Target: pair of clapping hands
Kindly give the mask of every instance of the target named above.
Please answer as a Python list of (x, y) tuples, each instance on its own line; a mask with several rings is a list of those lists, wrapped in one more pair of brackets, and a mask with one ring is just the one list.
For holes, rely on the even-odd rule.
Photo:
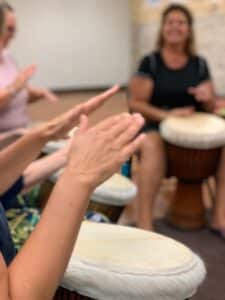
[[(194, 96), (195, 100), (200, 103), (205, 104), (211, 103), (213, 101), (214, 93), (212, 85), (212, 83), (208, 81), (204, 81), (206, 82), (203, 82), (196, 87), (191, 87), (188, 89), (188, 93), (193, 96)], [(194, 113), (194, 107), (188, 106), (190, 107), (179, 108), (171, 110), (169, 114), (171, 115), (169, 116), (176, 116), (185, 117), (190, 115)]]
[[(9, 87), (10, 90), (12, 94), (13, 95), (20, 91), (22, 89), (27, 87), (28, 89), (28, 85), (29, 81), (33, 76), (36, 73), (37, 67), (36, 65), (30, 65), (18, 73), (18, 74), (15, 79)], [(57, 102), (58, 100), (57, 96), (47, 89), (43, 88), (35, 88), (35, 92), (37, 96), (38, 94), (38, 98), (44, 98), (50, 102)]]
[(120, 87), (116, 86), (82, 104), (77, 105), (74, 108), (49, 122), (41, 125), (33, 129), (37, 134), (41, 132), (41, 135), (45, 142), (51, 140), (63, 138), (73, 127), (78, 125), (78, 129), (74, 134), (70, 143), (69, 157), (67, 167), (71, 169), (78, 181), (94, 188), (96, 186), (118, 171), (120, 167), (134, 152), (138, 150), (145, 136), (143, 134), (137, 135), (144, 123), (143, 118), (138, 114), (132, 114), (125, 113), (107, 118), (93, 127), (89, 127), (88, 115), (106, 102), (106, 100), (118, 92)]

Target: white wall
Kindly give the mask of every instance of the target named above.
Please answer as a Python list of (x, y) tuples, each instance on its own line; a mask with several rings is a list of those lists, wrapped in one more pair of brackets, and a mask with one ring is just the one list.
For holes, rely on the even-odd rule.
[(21, 67), (31, 63), (37, 63), (39, 68), (34, 80), (34, 84), (43, 85), (52, 88), (60, 89), (75, 88), (88, 88), (111, 85), (115, 83), (125, 84), (130, 74), (131, 56), (131, 24), (129, 0), (27, 0), (12, 0), (11, 3), (16, 9), (18, 20), (18, 35), (11, 48), (18, 63)]

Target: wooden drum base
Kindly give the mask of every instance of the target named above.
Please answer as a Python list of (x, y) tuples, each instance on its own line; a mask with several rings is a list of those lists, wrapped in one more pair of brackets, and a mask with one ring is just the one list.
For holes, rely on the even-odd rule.
[(201, 182), (197, 183), (192, 183), (181, 181), (179, 181), (177, 187), (174, 197), (170, 212), (168, 218), (169, 223), (174, 226), (181, 229), (198, 229), (205, 226), (206, 224), (205, 210), (203, 200), (202, 191), (202, 187)]

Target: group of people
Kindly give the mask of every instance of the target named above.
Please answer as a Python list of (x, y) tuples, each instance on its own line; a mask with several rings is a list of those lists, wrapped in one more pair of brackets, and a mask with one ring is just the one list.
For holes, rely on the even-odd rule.
[[(0, 203), (0, 299), (52, 299), (55, 291), (61, 280), (69, 259), (91, 194), (96, 187), (119, 169), (121, 164), (137, 151), (145, 136), (137, 134), (145, 123), (140, 114), (122, 114), (105, 120), (94, 127), (89, 128), (88, 115), (118, 91), (118, 87), (116, 86), (83, 104), (78, 105), (69, 111), (46, 123), (31, 129), (19, 139), (0, 152), (0, 163), (2, 171), (0, 192), (2, 202), (5, 206), (9, 205), (8, 200), (23, 189), (29, 188), (43, 176), (43, 169), (45, 174), (64, 165), (66, 169), (58, 182), (34, 231), (20, 251), (16, 254), (3, 206)], [(55, 101), (54, 95), (44, 89), (36, 89), (27, 84), (36, 67), (32, 66), (19, 73), (6, 49), (6, 35), (15, 31), (10, 23), (15, 15), (10, 5), (4, 3), (0, 8), (0, 22), (1, 60), (0, 71), (6, 74), (1, 76), (1, 99), (2, 107), (0, 113), (2, 124), (1, 131), (27, 126), (26, 106), (29, 99), (48, 98)], [(36, 161), (44, 145), (50, 140), (58, 139), (65, 136), (72, 128), (79, 124), (79, 129), (61, 152)], [(18, 123), (10, 123), (16, 121), (16, 116), (20, 116)]]
[[(74, 246), (91, 194), (96, 187), (119, 169), (121, 165), (135, 155), (137, 160), (137, 167), (132, 176), (138, 187), (138, 196), (128, 209), (132, 213), (138, 227), (148, 230), (153, 230), (153, 205), (162, 180), (166, 173), (166, 160), (163, 142), (159, 132), (159, 123), (170, 116), (187, 116), (198, 110), (214, 112), (216, 95), (207, 62), (196, 53), (192, 14), (182, 5), (171, 5), (164, 11), (156, 51), (147, 56), (142, 60), (137, 72), (132, 78), (129, 85), (129, 104), (132, 114), (126, 113), (111, 117), (90, 128), (88, 122), (88, 115), (98, 108), (120, 89), (116, 86), (44, 124), (28, 130), (15, 142), (0, 151), (1, 184), (0, 189), (0, 299), (51, 299), (64, 273)], [(30, 125), (27, 110), (28, 103), (44, 98), (56, 102), (58, 97), (46, 89), (33, 87), (28, 83), (37, 68), (33, 64), (20, 72), (9, 52), (8, 46), (16, 31), (16, 18), (14, 10), (8, 3), (0, 3), (0, 141)], [(17, 196), (62, 167), (65, 168), (54, 189), (41, 216), (37, 210), (35, 226), (30, 231), (30, 236), (17, 254), (5, 212), (15, 208)], [(211, 226), (225, 239), (225, 184), (225, 152), (223, 151), (217, 175), (217, 199)], [(64, 148), (49, 156), (38, 159), (42, 148), (49, 141), (64, 137), (70, 129), (78, 125), (78, 129)]]

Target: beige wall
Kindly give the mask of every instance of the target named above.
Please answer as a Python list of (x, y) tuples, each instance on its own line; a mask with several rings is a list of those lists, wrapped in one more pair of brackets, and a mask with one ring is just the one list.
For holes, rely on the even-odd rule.
[[(196, 32), (198, 49), (200, 54), (207, 58), (211, 69), (217, 90), (219, 94), (225, 95), (225, 0), (183, 0), (192, 10), (196, 19)], [(154, 48), (158, 30), (159, 21), (159, 17), (163, 8), (168, 4), (169, 0), (161, 0), (162, 5), (151, 7), (143, 0), (131, 0), (132, 5), (134, 41), (133, 45), (134, 67), (137, 65), (140, 58)]]
[(11, 2), (16, 9), (19, 26), (18, 35), (12, 48), (14, 54), (19, 65), (22, 66), (34, 62), (38, 64), (39, 69), (34, 81), (37, 85), (45, 85), (54, 88), (91, 88), (111, 85), (115, 83), (125, 84), (130, 74), (131, 58), (131, 17), (129, 0), (35, 0), (11, 0)]

